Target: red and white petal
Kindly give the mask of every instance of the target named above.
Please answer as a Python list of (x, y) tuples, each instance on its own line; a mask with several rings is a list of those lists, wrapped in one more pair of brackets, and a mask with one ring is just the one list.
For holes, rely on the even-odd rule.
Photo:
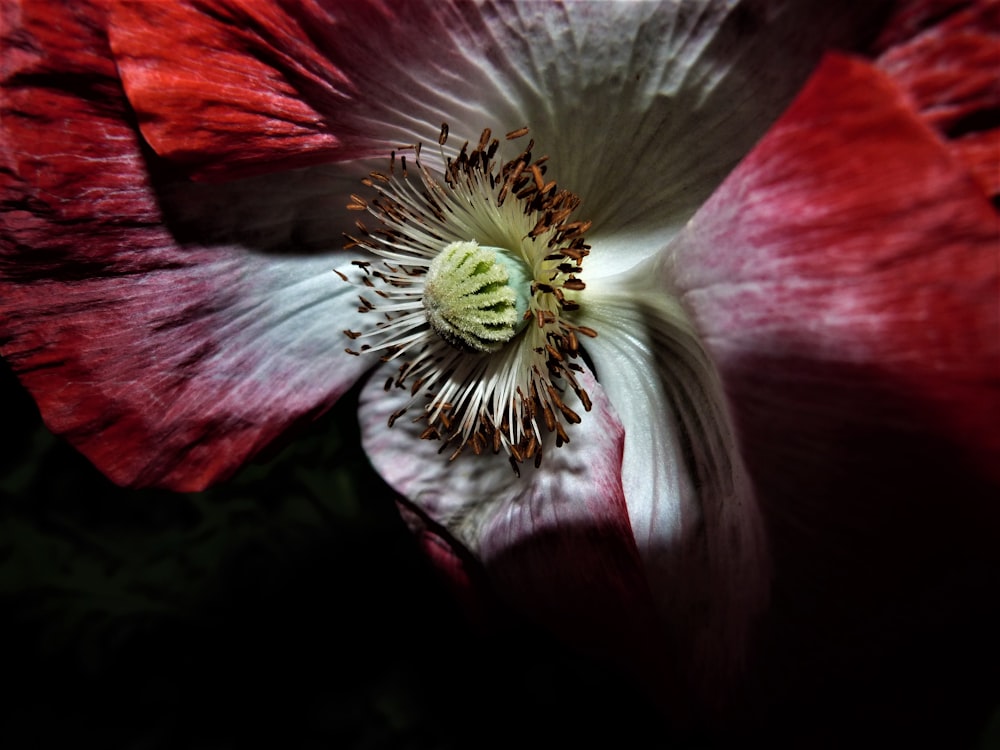
[[(836, 372), (873, 396), (884, 387), (920, 406), (906, 420), (962, 445), (966, 459), (994, 472), (993, 458), (1000, 449), (990, 394), (1000, 369), (1000, 321), (995, 311), (998, 289), (997, 217), (975, 183), (912, 111), (906, 98), (885, 75), (858, 60), (832, 56), (785, 116), (696, 216), (664, 257), (663, 274), (682, 296), (731, 390), (751, 389), (733, 403), (763, 405), (761, 389), (801, 376), (800, 387), (775, 391), (775, 397), (815, 390), (817, 397)], [(833, 401), (823, 397), (814, 405), (825, 419), (848, 416), (829, 412)], [(787, 482), (799, 473), (770, 472), (771, 481)], [(877, 425), (881, 402), (876, 397), (867, 418)], [(780, 422), (772, 419), (758, 427), (773, 431)], [(784, 410), (791, 422), (803, 415)]]
[(997, 0), (910, 0), (902, 3), (875, 46), (878, 66), (892, 77), (909, 95), (926, 122), (949, 141), (949, 148), (966, 166), (989, 196), (1000, 196), (1000, 126), (995, 115), (1000, 109), (1000, 5)]
[[(552, 157), (548, 176), (582, 197), (581, 218), (594, 221), (587, 238), (594, 248), (586, 263), (588, 277), (614, 274), (638, 262), (664, 246), (783, 111), (829, 46), (852, 48), (866, 42), (881, 13), (880, 3), (854, 2), (833, 4), (811, 0), (795, 2), (692, 2), (604, 3), (526, 3), (496, 16), (504, 33), (497, 35), (519, 75), (507, 86), (531, 125), (540, 149)], [(533, 88), (524, 89), (517, 80), (532, 82)]]
[[(145, 136), (159, 154), (180, 161), (198, 173), (215, 176), (383, 153), (400, 144), (435, 144), (442, 121), (450, 124), (453, 145), (476, 139), (486, 126), (498, 135), (528, 124), (540, 149), (552, 156), (550, 176), (581, 196), (596, 230), (612, 238), (617, 266), (636, 261), (624, 253), (659, 246), (678, 229), (782, 111), (827, 47), (865, 42), (879, 4), (806, 2), (504, 3), (413, 2), (389, 6), (373, 2), (238, 3), (214, 0), (155, 5), (137, 2), (116, 4), (110, 33), (125, 86)], [(621, 242), (627, 232), (638, 241)]]
[(886, 75), (859, 60), (831, 56), (779, 122), (696, 215), (663, 260), (663, 284), (681, 298), (720, 373), (738, 434), (740, 448), (767, 523), (775, 572), (773, 628), (758, 667), (775, 700), (798, 705), (800, 694), (825, 695), (804, 719), (807, 724), (847, 706), (890, 704), (902, 716), (921, 714), (948, 700), (973, 663), (954, 659), (943, 644), (961, 642), (962, 653), (977, 661), (992, 648), (997, 612), (989, 591), (997, 569), (1000, 395), (1000, 261), (997, 217), (979, 187), (911, 108), (910, 101)]
[(116, 482), (193, 490), (230, 473), (291, 425), (324, 409), (355, 380), (365, 364), (344, 355), (339, 332), (355, 307), (351, 290), (331, 270), (341, 255), (316, 253), (339, 245), (344, 191), (330, 175), (315, 170), (209, 188), (173, 178), (168, 167), (147, 154), (134, 128), (102, 35), (99, 13), (84, 4), (52, 16), (31, 5), (5, 17), (6, 46), (17, 51), (4, 61), (3, 168), (0, 183), (5, 214), (0, 236), (0, 347), (40, 405), (46, 423), (74, 443)]
[(622, 480), (630, 521), (659, 614), (678, 646), (677, 668), (685, 667), (688, 684), (707, 701), (722, 701), (743, 667), (752, 628), (767, 602), (769, 573), (762, 519), (742, 459), (718, 374), (681, 308), (651, 282), (650, 267), (588, 286), (580, 320), (600, 333), (585, 344), (600, 382), (625, 429)]
[(447, 3), (324, 2), (317, 0), (295, 3), (211, 1), (154, 3), (140, 1), (115, 4), (109, 33), (120, 72), (146, 139), (160, 155), (188, 166), (196, 174), (219, 177), (376, 155), (383, 156), (401, 144), (434, 143), (446, 119), (461, 137), (478, 138), (483, 126), (512, 129), (523, 124), (523, 115), (507, 98), (484, 58), (497, 50), (490, 45), (486, 19), (477, 6)]
[[(354, 295), (334, 278), (327, 259), (309, 264), (243, 259), (241, 248), (215, 247), (187, 256), (198, 265), (145, 271), (141, 283), (126, 275), (91, 281), (42, 280), (7, 291), (1, 309), (5, 319), (3, 352), (37, 400), (49, 429), (64, 435), (115, 482), (131, 485), (157, 485), (185, 491), (197, 490), (228, 475), (297, 422), (318, 415), (352, 384), (365, 365), (344, 355), (334, 326), (356, 307)], [(147, 247), (166, 264), (175, 247)]]
[(628, 666), (646, 680), (662, 676), (661, 632), (655, 630), (655, 616), (643, 568), (633, 540), (621, 484), (622, 428), (598, 385), (587, 372), (579, 376), (593, 399), (593, 410), (570, 430), (571, 443), (558, 449), (550, 445), (539, 468), (523, 464), (517, 477), (505, 455), (462, 455), (449, 462), (450, 449), (438, 441), (419, 439), (425, 423), (414, 421), (412, 410), (388, 428), (389, 415), (409, 402), (409, 390), (383, 390), (383, 379), (377, 372), (363, 389), (360, 413), (364, 447), (375, 467), (387, 482), (448, 533), (483, 566), (489, 582), (503, 600), (554, 631), (571, 644)]

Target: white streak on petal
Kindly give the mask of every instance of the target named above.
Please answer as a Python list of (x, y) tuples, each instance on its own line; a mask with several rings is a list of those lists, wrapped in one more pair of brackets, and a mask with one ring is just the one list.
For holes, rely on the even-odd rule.
[(679, 629), (699, 679), (708, 682), (739, 669), (750, 628), (767, 597), (768, 566), (763, 543), (763, 530), (754, 495), (743, 465), (724, 395), (714, 367), (676, 301), (651, 286), (648, 274), (637, 273), (588, 286), (582, 320), (600, 333), (585, 344), (600, 380), (626, 429), (622, 481), (634, 533), (659, 610), (669, 628)]

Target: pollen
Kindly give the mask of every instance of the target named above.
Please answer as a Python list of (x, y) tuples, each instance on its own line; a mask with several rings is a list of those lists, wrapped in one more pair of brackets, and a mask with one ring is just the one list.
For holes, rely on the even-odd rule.
[[(547, 179), (548, 156), (534, 157), (532, 139), (512, 159), (500, 160), (501, 142), (486, 128), (472, 149), (467, 141), (458, 150), (448, 150), (449, 127), (443, 123), (438, 140), (441, 167), (435, 173), (422, 160), (420, 146), (401, 147), (390, 155), (388, 173), (373, 172), (363, 182), (373, 196), (352, 195), (348, 208), (371, 217), (372, 222), (358, 221), (344, 246), (368, 251), (372, 259), (356, 262), (358, 295), (359, 330), (344, 331), (352, 343), (345, 351), (354, 355), (375, 355), (398, 366), (385, 389), (406, 389), (409, 401), (390, 418), (390, 427), (405, 415), (426, 423), (419, 437), (441, 441), (453, 460), (463, 453), (506, 453), (516, 473), (525, 460), (539, 464), (546, 446), (569, 442), (568, 426), (582, 421), (576, 405), (589, 412), (591, 400), (578, 381), (581, 338), (596, 336), (597, 332), (572, 322), (586, 288), (581, 267), (590, 249), (583, 236), (591, 224), (573, 218), (580, 198)], [(526, 127), (506, 133), (505, 148), (529, 135)]]

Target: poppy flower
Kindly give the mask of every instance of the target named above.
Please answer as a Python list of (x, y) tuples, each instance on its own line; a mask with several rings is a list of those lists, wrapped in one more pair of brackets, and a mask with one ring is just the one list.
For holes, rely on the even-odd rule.
[[(323, 412), (360, 379), (363, 444), (374, 466), (403, 499), (403, 512), (431, 554), (462, 588), (486, 583), (505, 601), (583, 647), (628, 665), (667, 705), (716, 700), (738, 671), (754, 621), (766, 607), (771, 564), (809, 552), (781, 542), (785, 531), (898, 507), (896, 497), (960, 488), (962, 512), (977, 517), (996, 481), (997, 290), (995, 132), (975, 123), (996, 105), (996, 87), (976, 72), (995, 55), (996, 3), (906, 4), (889, 20), (880, 4), (793, 2), (407, 4), (205, 2), (4, 3), (2, 351), (37, 400), (46, 421), (119, 484), (193, 491), (222, 480), (282, 435)], [(832, 48), (879, 53), (877, 60), (826, 54)]]

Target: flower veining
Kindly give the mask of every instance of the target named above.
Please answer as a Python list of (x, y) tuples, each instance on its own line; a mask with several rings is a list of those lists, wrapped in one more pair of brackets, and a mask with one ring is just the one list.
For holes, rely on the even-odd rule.
[[(371, 229), (359, 220), (346, 246), (363, 248), (380, 261), (354, 261), (362, 273), (359, 312), (377, 320), (363, 330), (344, 331), (352, 339), (361, 342), (359, 351), (348, 348), (350, 355), (377, 351), (384, 361), (400, 361), (399, 371), (384, 386), (409, 389), (412, 399), (390, 417), (390, 426), (410, 408), (421, 407), (416, 419), (428, 422), (420, 437), (454, 444), (452, 459), (468, 447), (476, 454), (506, 451), (515, 470), (525, 459), (540, 464), (545, 434), (554, 432), (556, 446), (570, 441), (564, 423), (579, 423), (580, 415), (568, 404), (567, 391), (573, 392), (584, 410), (590, 410), (590, 399), (577, 380), (580, 337), (596, 336), (595, 330), (571, 322), (585, 285), (580, 276), (589, 249), (584, 236), (591, 223), (572, 219), (581, 199), (545, 178), (547, 157), (532, 157), (533, 139), (511, 160), (499, 162), (500, 141), (487, 128), (471, 151), (467, 141), (455, 157), (444, 156), (448, 126), (443, 124), (438, 142), (445, 167), (438, 178), (421, 162), (419, 145), (399, 149), (414, 154), (415, 167), (392, 152), (388, 173), (374, 172), (362, 182), (377, 194), (370, 200), (353, 194), (348, 208), (369, 213), (379, 224)], [(507, 142), (526, 136), (527, 127), (506, 134)]]

